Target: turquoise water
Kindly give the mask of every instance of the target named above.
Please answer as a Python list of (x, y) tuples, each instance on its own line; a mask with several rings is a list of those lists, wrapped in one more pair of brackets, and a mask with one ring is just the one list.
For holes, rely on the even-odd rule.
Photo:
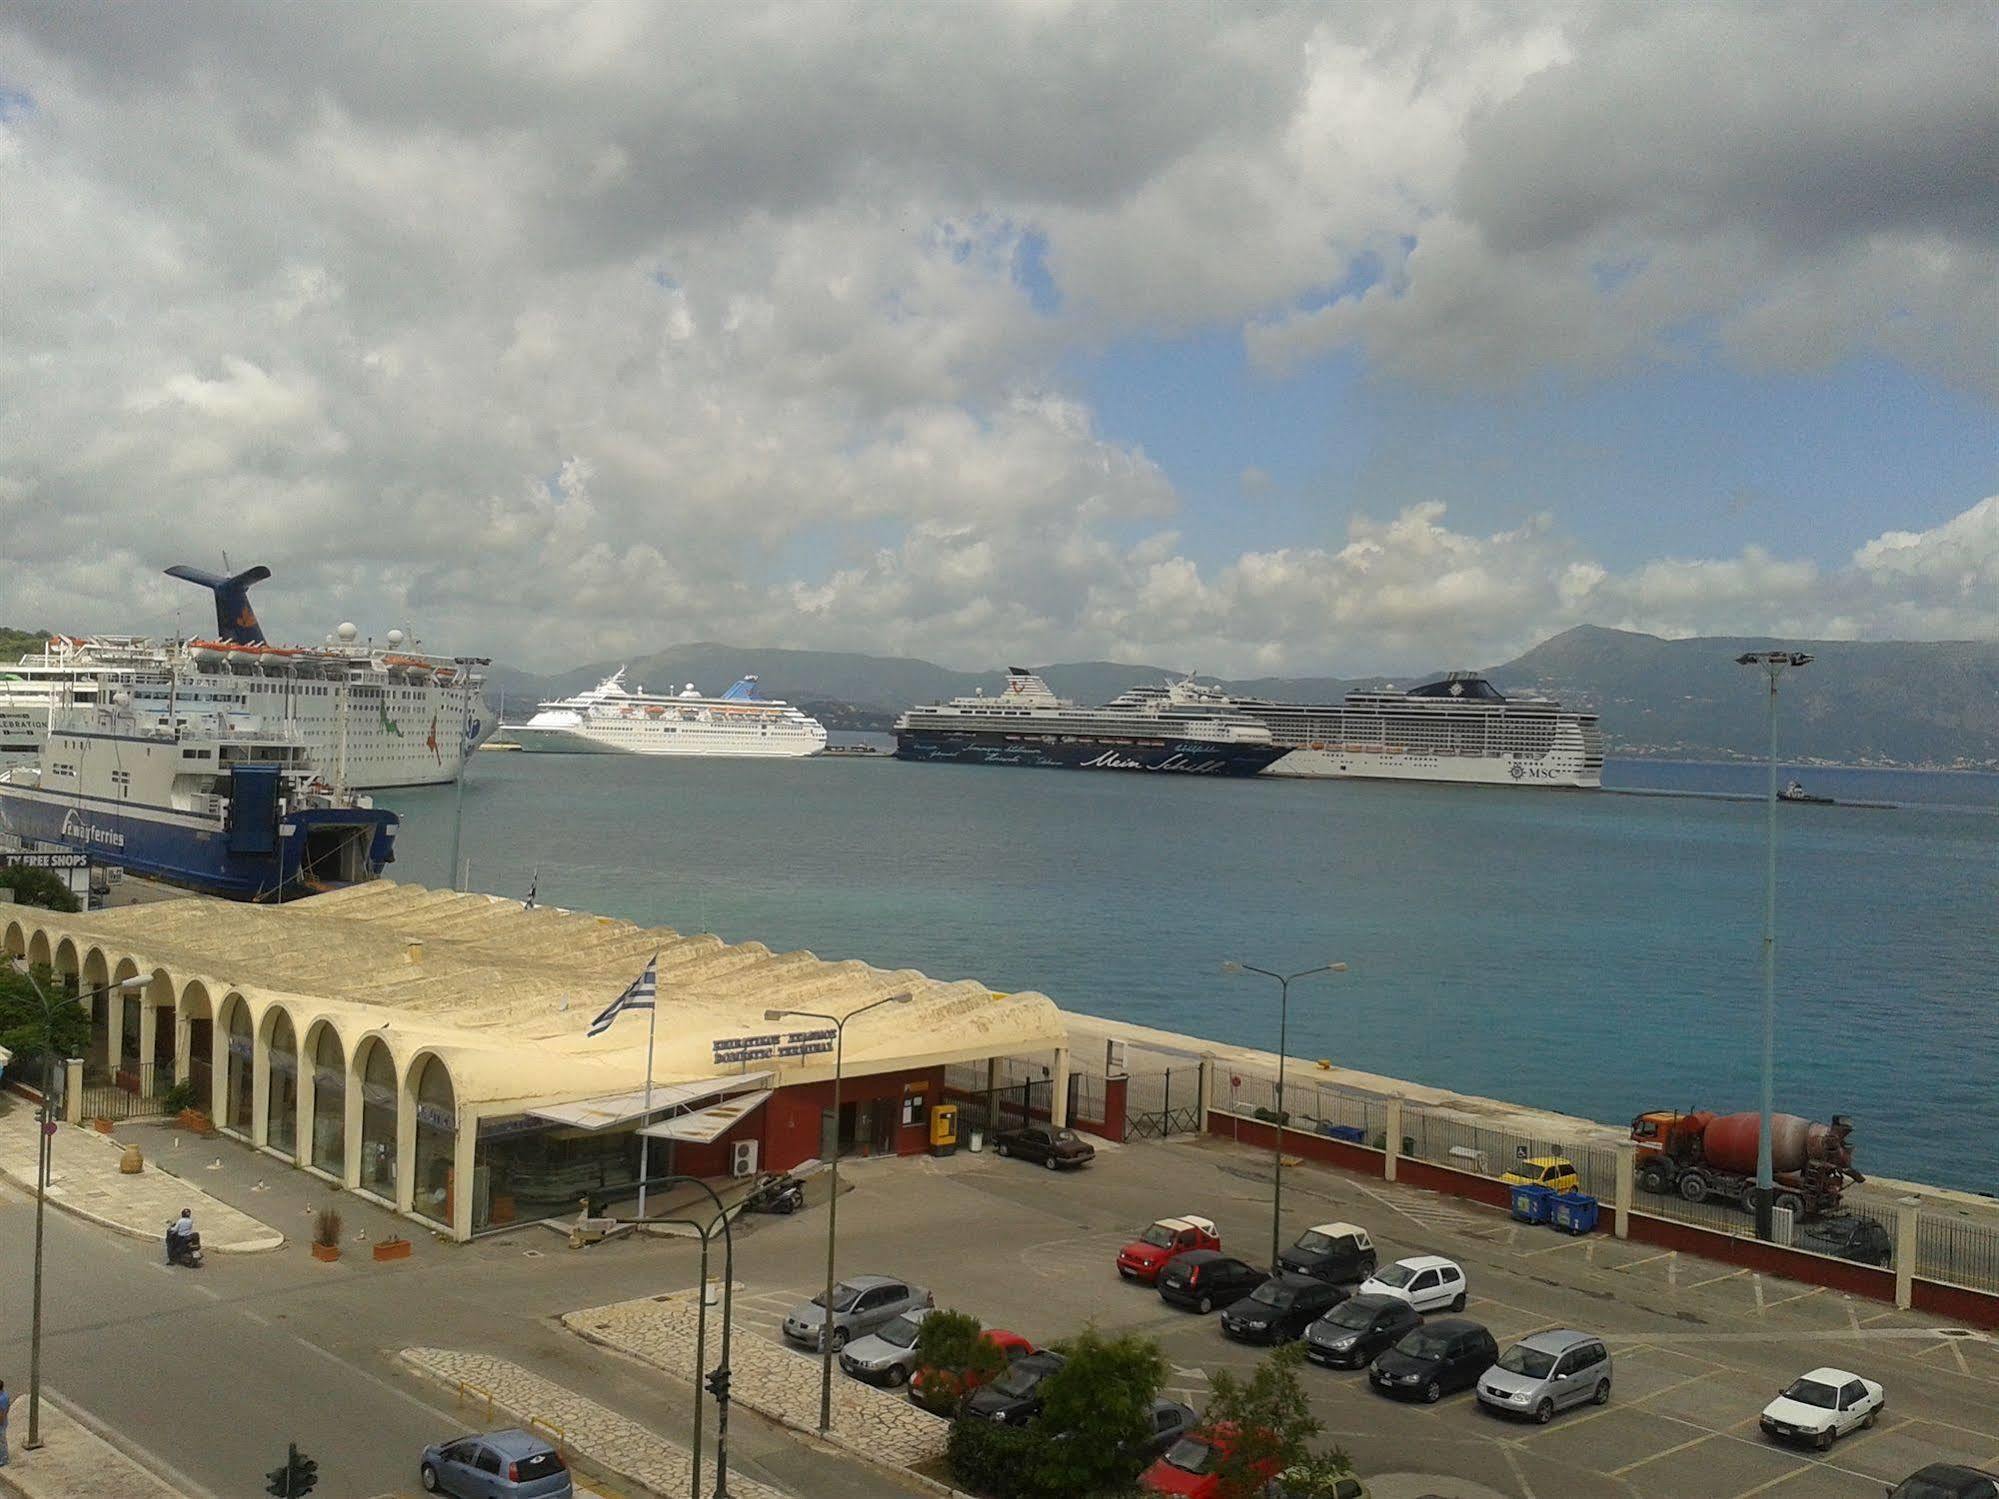
[[(1219, 973), (1229, 957), (1291, 971), (1337, 958), (1351, 969), (1293, 992), (1293, 1053), (1611, 1121), (1657, 1106), (1749, 1108), (1756, 1104), (1765, 810), (1759, 802), (1329, 782), (1176, 780), (829, 759), (770, 763), (487, 753), (478, 757), (464, 795), (463, 849), (475, 888), (522, 897), (537, 865), (542, 901), (664, 925), (1047, 993), (1064, 1006), (1274, 1050), (1277, 1017), (1269, 985)], [(1861, 1168), (1979, 1190), (1999, 1190), (1999, 776), (1813, 770), (1798, 772), (1815, 792), (1903, 803), (1895, 810), (1780, 807), (1779, 1108), (1809, 1115), (1852, 1114)], [(445, 885), (454, 793), (440, 789), (384, 795), (405, 818), (396, 878)], [(1613, 762), (1607, 782), (1671, 790), (1761, 791), (1755, 767)]]

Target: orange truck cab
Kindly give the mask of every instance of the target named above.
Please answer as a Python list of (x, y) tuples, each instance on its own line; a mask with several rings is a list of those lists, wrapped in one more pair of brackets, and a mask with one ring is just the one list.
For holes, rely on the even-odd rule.
[(1158, 1219), (1136, 1240), (1121, 1248), (1115, 1260), (1121, 1278), (1154, 1285), (1160, 1272), (1171, 1259), (1194, 1250), (1220, 1250), (1221, 1242), (1213, 1222), (1203, 1217), (1188, 1216)]

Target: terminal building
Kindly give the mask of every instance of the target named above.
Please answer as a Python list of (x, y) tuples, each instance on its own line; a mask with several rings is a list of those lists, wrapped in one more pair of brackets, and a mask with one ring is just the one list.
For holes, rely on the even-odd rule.
[[(629, 1197), (644, 1133), (651, 1172), (717, 1176), (786, 1169), (832, 1152), (921, 1153), (950, 1067), (1023, 1058), (1048, 1070), (1053, 1122), (1061, 1123), (1069, 1067), (1064, 1017), (1048, 997), (817, 957), (496, 898), (378, 881), (274, 907), (194, 897), (74, 915), (0, 904), (0, 954), (51, 968), (93, 1016), (90, 1070), (149, 1098), (186, 1081), (220, 1130), (458, 1239)], [(655, 1012), (627, 1011), (594, 1038), (590, 1025), (658, 955)], [(840, 1110), (832, 1111), (835, 1025), (886, 998), (843, 1030)]]

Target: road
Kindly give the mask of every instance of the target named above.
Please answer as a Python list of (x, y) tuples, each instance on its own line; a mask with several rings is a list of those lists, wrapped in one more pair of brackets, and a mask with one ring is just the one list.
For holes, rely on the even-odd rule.
[[(613, 1299), (688, 1288), (695, 1279), (695, 1257), (678, 1242), (619, 1242), (572, 1253), (552, 1231), (536, 1229), (456, 1248), (420, 1239), (409, 1262), (377, 1265), (360, 1245), (336, 1266), (313, 1262), (305, 1246), (306, 1210), (327, 1195), (311, 1178), (226, 1141), (201, 1148), (226, 1164), (201, 1184), (287, 1228), (296, 1240), (271, 1255), (213, 1256), (202, 1271), (168, 1270), (155, 1248), (53, 1211), (48, 1214), (44, 1373), (47, 1383), (181, 1477), (192, 1494), (231, 1499), (256, 1494), (291, 1440), (321, 1463), (316, 1499), (361, 1499), (415, 1492), (415, 1457), (425, 1442), (479, 1424), (480, 1413), (454, 1410), (453, 1393), (404, 1373), (392, 1360), (396, 1349), (414, 1344), (480, 1349), (514, 1359), (685, 1444), (691, 1436), (692, 1389), (608, 1355), (552, 1325), (560, 1312)], [(904, 1492), (870, 1467), (817, 1452), (738, 1408), (731, 1421), (732, 1468), (801, 1496), (862, 1499)], [(0, 1185), (0, 1243), (11, 1271), (0, 1279), (0, 1373), (15, 1397), (16, 1443), (25, 1438), (34, 1202), (28, 1194)], [(348, 1196), (339, 1202), (352, 1233), (388, 1234), (395, 1220)]]

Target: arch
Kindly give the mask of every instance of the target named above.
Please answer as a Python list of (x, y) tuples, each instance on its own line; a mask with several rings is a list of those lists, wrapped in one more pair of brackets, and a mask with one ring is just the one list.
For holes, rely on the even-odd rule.
[(248, 1004), (241, 994), (230, 992), (222, 1002), (216, 1033), (220, 1044), (218, 1088), (220, 1106), (216, 1119), (219, 1125), (247, 1139), (253, 1136), (255, 1129), (255, 1054), (254, 1031)]
[(81, 950), (73, 937), (65, 935), (55, 945), (50, 965), (58, 974), (76, 978), (81, 971)]
[(369, 1033), (353, 1050), (349, 1073), (350, 1098), (358, 1099), (358, 1127), (355, 1140), (359, 1186), (389, 1201), (396, 1201), (398, 1153), (398, 1119), (400, 1100), (396, 1061), (387, 1043), (379, 1034)]
[(258, 1045), (264, 1056), (267, 1075), (264, 1105), (264, 1143), (284, 1154), (296, 1158), (298, 1149), (298, 1124), (300, 1101), (300, 1059), (297, 1046), (297, 1031), (287, 1007), (274, 1003), (264, 1014), (258, 1030)]
[(53, 967), (53, 952), (50, 938), (45, 928), (37, 928), (27, 937), (26, 954), (31, 966)]
[(337, 1029), (329, 1019), (321, 1018), (310, 1025), (299, 1053), (301, 1073), (301, 1100), (303, 1112), (301, 1161), (343, 1180), (345, 1167), (347, 1071), (345, 1046)]
[(449, 1229), (453, 1224), (455, 1200), (455, 1158), (458, 1133), (456, 1091), (447, 1062), (439, 1054), (427, 1050), (418, 1052), (406, 1073), (405, 1096), (415, 1122), (415, 1145), (411, 1194), (413, 1211)]
[(17, 920), (9, 920), (0, 931), (0, 955), (15, 958), (23, 957), (27, 954), (28, 932), (25, 924)]

